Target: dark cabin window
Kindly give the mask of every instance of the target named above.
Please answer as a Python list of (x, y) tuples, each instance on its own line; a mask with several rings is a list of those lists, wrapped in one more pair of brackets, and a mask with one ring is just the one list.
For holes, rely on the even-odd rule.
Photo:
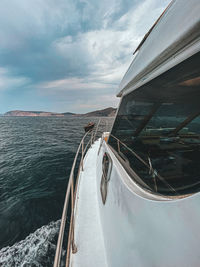
[(102, 175), (100, 188), (102, 200), (103, 204), (105, 204), (107, 196), (108, 188), (108, 182), (110, 179), (111, 172), (112, 168), (112, 161), (110, 157), (107, 153), (104, 153), (103, 159), (102, 162)]
[(102, 164), (102, 171), (104, 178), (104, 179), (107, 183), (110, 179), (112, 164), (112, 162), (110, 156), (106, 153), (105, 152), (103, 157)]
[(200, 191), (200, 63), (200, 55), (199, 53), (182, 63), (145, 85), (124, 97), (119, 110), (109, 139), (109, 144), (119, 156), (123, 159), (122, 155), (127, 159), (130, 167), (136, 175), (132, 175), (133, 179), (145, 189), (163, 195), (179, 195), (188, 194)]

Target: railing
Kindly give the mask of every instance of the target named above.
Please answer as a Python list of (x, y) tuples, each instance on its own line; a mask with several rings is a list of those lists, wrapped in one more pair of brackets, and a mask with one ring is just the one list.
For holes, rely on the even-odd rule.
[[(167, 182), (152, 166), (151, 160), (149, 156), (148, 159), (148, 163), (139, 156), (134, 150), (129, 147), (124, 143), (116, 137), (114, 135), (110, 134), (110, 138), (111, 137), (115, 139), (117, 143), (117, 147), (118, 153), (119, 154), (121, 153), (120, 146), (120, 145), (124, 147), (132, 154), (148, 169), (149, 169), (149, 174), (151, 174), (154, 179), (155, 187), (156, 189), (157, 187), (155, 178), (157, 177), (159, 179), (169, 188), (176, 193), (177, 193), (175, 189), (168, 183)], [(157, 189), (156, 190), (157, 192)]]
[[(77, 179), (79, 178), (80, 172), (84, 170), (83, 162), (84, 160), (84, 156), (89, 146), (92, 145), (96, 137), (96, 136), (100, 122), (100, 119), (97, 125), (95, 133), (94, 134), (94, 130), (85, 133), (80, 143), (75, 156), (71, 170), (68, 184), (65, 198), (63, 210), (60, 227), (57, 244), (53, 267), (60, 267), (62, 249), (63, 245), (63, 241), (68, 210), (69, 204), (69, 199), (71, 194), (71, 212), (70, 225), (68, 237), (67, 253), (66, 258), (66, 267), (68, 267), (70, 262), (70, 252), (72, 249), (72, 253), (76, 253), (77, 251), (76, 245), (74, 241), (74, 204), (76, 192), (76, 190), (74, 190), (74, 174), (77, 161), (80, 151), (81, 153), (81, 158), (78, 170)], [(91, 136), (85, 147), (84, 146), (85, 138), (90, 134), (91, 134)]]

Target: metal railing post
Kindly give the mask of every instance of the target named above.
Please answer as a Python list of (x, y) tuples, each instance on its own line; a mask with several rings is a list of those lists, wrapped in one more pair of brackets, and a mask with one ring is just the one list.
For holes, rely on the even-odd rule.
[(118, 152), (120, 152), (120, 145), (119, 140), (117, 140)]
[(92, 147), (93, 141), (93, 131), (92, 129), (91, 134), (90, 143)]
[(63, 210), (60, 227), (57, 243), (56, 251), (54, 261), (54, 267), (59, 267), (60, 265), (61, 256), (63, 241), (65, 227), (67, 215), (68, 206), (69, 202), (69, 198), (71, 189), (71, 185), (73, 178), (74, 171), (76, 163), (81, 146), (81, 143), (87, 135), (89, 133), (86, 133), (83, 137), (80, 143), (75, 156), (71, 170), (70, 176), (67, 188), (64, 204)]
[(71, 238), (72, 252), (75, 253), (77, 252), (77, 250), (76, 246), (74, 242), (74, 174), (73, 177), (71, 184), (71, 209), (72, 223), (71, 221), (72, 225), (72, 231)]
[(95, 132), (93, 139), (93, 143), (95, 141), (96, 135), (101, 121), (101, 119), (99, 119)]
[(84, 139), (82, 142), (82, 151), (81, 162), (82, 172), (83, 170), (83, 164), (84, 150)]
[[(81, 149), (81, 161), (79, 165), (78, 171), (77, 178), (78, 179), (81, 169), (83, 172), (83, 167), (84, 155), (91, 143), (91, 145), (92, 145), (94, 137), (94, 132), (92, 131), (90, 132), (86, 132), (81, 141), (78, 148), (75, 156), (74, 159), (71, 170), (68, 184), (64, 203), (63, 211), (62, 215), (60, 228), (58, 238), (54, 263), (53, 267), (59, 267), (60, 265), (61, 257), (65, 227), (67, 216), (67, 209), (68, 211), (70, 192), (71, 194), (71, 210), (70, 227), (68, 237), (67, 253), (66, 258), (66, 267), (69, 267), (70, 261), (70, 252), (71, 250), (73, 254), (77, 252), (77, 248), (75, 242), (75, 234), (74, 230), (75, 218), (74, 211), (75, 207), (75, 203), (76, 189), (74, 192), (74, 172), (76, 165), (76, 163)], [(90, 133), (91, 133), (91, 137), (87, 143), (85, 147), (84, 148), (84, 143), (85, 137)], [(79, 180), (76, 180), (76, 184), (77, 182)]]

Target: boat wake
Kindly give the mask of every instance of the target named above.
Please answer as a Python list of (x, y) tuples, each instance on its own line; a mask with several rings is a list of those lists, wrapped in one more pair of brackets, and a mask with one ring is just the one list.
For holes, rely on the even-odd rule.
[(13, 246), (9, 247), (2, 248), (0, 251), (0, 267), (6, 267), (10, 266), (15, 267), (46, 267), (50, 266), (52, 267), (55, 253), (57, 239), (59, 230), (60, 220), (50, 223), (49, 224), (38, 229), (33, 233), (32, 233), (23, 240), (14, 244)]

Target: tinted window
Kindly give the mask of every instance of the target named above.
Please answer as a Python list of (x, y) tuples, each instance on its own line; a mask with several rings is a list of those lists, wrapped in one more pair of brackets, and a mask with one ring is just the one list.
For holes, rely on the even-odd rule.
[(200, 155), (200, 71), (199, 64), (200, 56), (198, 54), (139, 89), (128, 95), (123, 98), (122, 102), (109, 139), (109, 143), (119, 155), (123, 155), (129, 162), (130, 166), (136, 175), (133, 175), (133, 179), (147, 189), (163, 195), (176, 195), (192, 193), (200, 190), (200, 165), (199, 163)]
[(103, 157), (102, 164), (102, 172), (105, 180), (108, 181), (110, 180), (110, 177), (112, 164), (110, 156), (106, 153), (105, 152)]
[(104, 153), (103, 159), (102, 162), (102, 175), (100, 188), (102, 200), (103, 204), (105, 204), (107, 196), (108, 188), (108, 182), (110, 179), (111, 172), (112, 168), (112, 161), (110, 157), (107, 153)]

